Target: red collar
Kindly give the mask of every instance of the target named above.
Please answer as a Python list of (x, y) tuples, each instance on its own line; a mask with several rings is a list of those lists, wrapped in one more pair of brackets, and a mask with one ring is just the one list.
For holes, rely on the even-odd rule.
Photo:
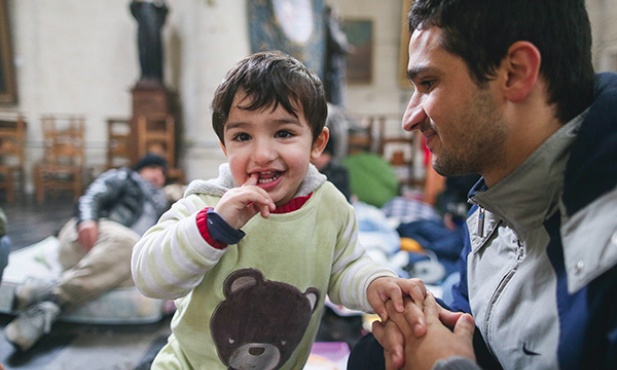
[(295, 211), (299, 209), (309, 200), (312, 195), (312, 192), (308, 195), (304, 196), (300, 196), (292, 199), (284, 205), (277, 206), (275, 210), (270, 213), (279, 214), (287, 213)]

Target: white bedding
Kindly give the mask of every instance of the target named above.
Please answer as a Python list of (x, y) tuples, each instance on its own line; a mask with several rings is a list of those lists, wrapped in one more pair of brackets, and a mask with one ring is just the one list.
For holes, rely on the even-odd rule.
[[(64, 321), (87, 323), (124, 324), (149, 323), (159, 321), (166, 313), (168, 305), (165, 301), (148, 298), (144, 296), (134, 287), (115, 289), (88, 303), (76, 310), (62, 315), (60, 319)], [(13, 252), (9, 256), (9, 262), (3, 274), (3, 279), (0, 285), (0, 313), (15, 314), (10, 307), (14, 288), (28, 276), (52, 279), (60, 274), (61, 268), (57, 258), (58, 254), (59, 242), (57, 238), (52, 236), (47, 238), (40, 242)]]

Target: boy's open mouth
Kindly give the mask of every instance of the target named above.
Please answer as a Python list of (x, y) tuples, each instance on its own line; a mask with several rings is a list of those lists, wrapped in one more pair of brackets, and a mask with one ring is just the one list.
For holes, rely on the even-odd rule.
[(281, 175), (281, 172), (277, 171), (270, 171), (266, 172), (261, 172), (259, 173), (258, 184), (261, 185), (270, 183), (277, 180)]

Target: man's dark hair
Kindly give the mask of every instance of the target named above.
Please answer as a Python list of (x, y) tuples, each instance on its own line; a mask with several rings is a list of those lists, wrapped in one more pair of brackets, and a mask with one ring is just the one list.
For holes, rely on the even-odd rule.
[(591, 55), (592, 35), (584, 0), (415, 0), (408, 16), (408, 24), (410, 32), (416, 29), (427, 29), (435, 25), (443, 30), (442, 46), (446, 51), (459, 56), (464, 60), (472, 78), (480, 87), (490, 80), (512, 44), (517, 41), (529, 41), (539, 49), (541, 56), (540, 74), (547, 83), (548, 104), (556, 103), (557, 117), (564, 124), (579, 114), (590, 105), (593, 98), (594, 74)]
[(246, 57), (239, 62), (227, 73), (225, 78), (216, 89), (212, 104), (212, 125), (220, 141), (224, 143), (224, 126), (229, 114), (234, 97), (239, 90), (243, 89), (251, 100), (249, 105), (243, 107), (251, 111), (266, 108), (273, 104), (273, 110), (281, 104), (287, 112), (297, 117), (297, 113), (293, 105), (301, 106), (312, 132), (314, 141), (324, 128), (327, 114), (327, 108), (324, 89), (319, 77), (295, 58), (278, 51), (267, 51), (253, 54)]

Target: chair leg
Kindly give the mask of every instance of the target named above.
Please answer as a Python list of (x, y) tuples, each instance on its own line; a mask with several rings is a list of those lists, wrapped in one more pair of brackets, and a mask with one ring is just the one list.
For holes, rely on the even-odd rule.
[(35, 180), (35, 194), (36, 202), (40, 204), (44, 202), (45, 195), (45, 191), (44, 187), (42, 183), (43, 179), (42, 178), (42, 174), (40, 170), (35, 170), (34, 176)]
[(14, 201), (14, 181), (12, 172), (9, 168), (9, 170), (6, 175), (6, 179), (7, 183), (6, 193), (7, 203), (13, 203)]
[(82, 185), (81, 187), (82, 182), (82, 178), (81, 174), (76, 174), (74, 175), (73, 186), (73, 196), (74, 200), (76, 200), (81, 196), (82, 190)]

